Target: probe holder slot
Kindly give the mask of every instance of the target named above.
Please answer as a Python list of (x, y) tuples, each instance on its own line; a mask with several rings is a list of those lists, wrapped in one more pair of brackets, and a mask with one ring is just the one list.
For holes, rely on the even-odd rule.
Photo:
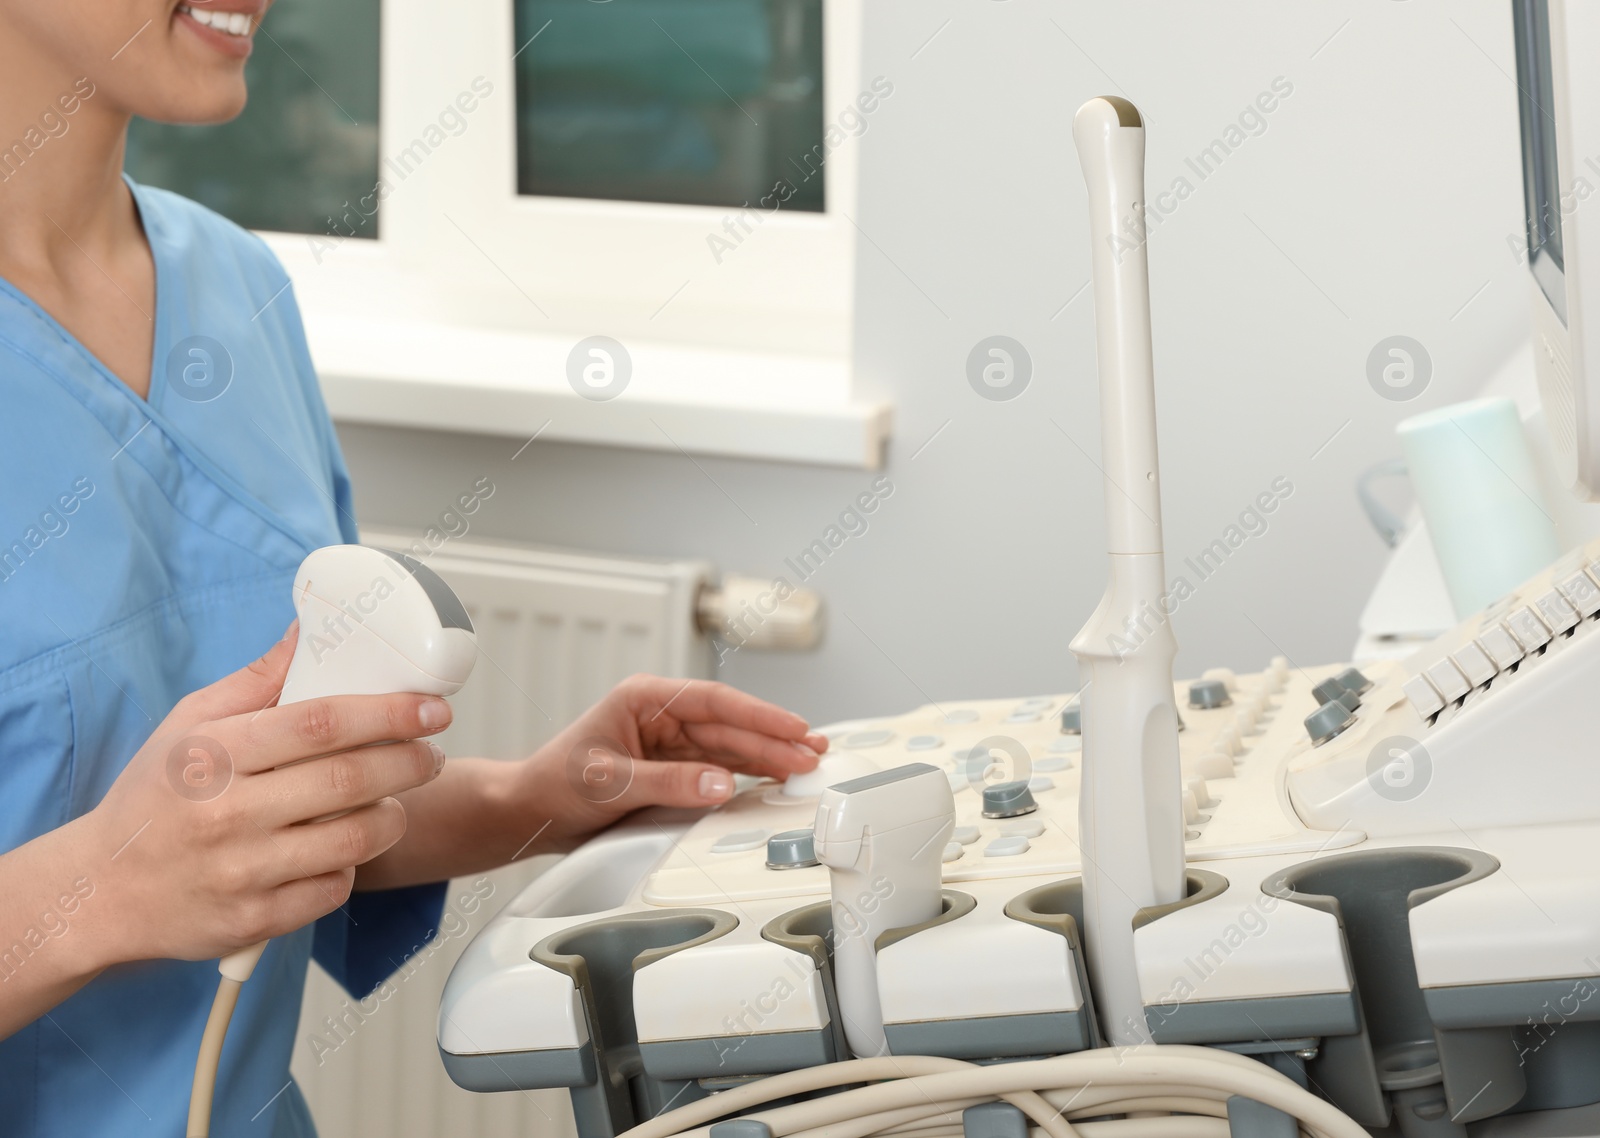
[(571, 1087), (570, 1095), (579, 1133), (591, 1138), (610, 1138), (659, 1113), (671, 1101), (677, 1106), (705, 1095), (695, 1082), (653, 1079), (643, 1067), (632, 1003), (634, 972), (670, 954), (716, 940), (738, 927), (736, 916), (709, 909), (676, 909), (652, 913), (640, 912), (605, 918), (554, 933), (536, 944), (529, 953), (532, 960), (570, 976), (580, 995), (593, 1049), (596, 1077), (589, 1085)]
[[(833, 973), (834, 934), (831, 901), (822, 901), (788, 912), (770, 921), (762, 930), (762, 938), (811, 958), (823, 982), (832, 1033), (832, 1049), (836, 1060), (853, 1058), (844, 1035), (844, 1020), (839, 1005)], [(875, 949), (880, 950), (896, 941), (937, 925), (958, 919), (975, 909), (976, 901), (969, 894), (944, 889), (941, 894), (942, 907), (940, 915), (932, 920), (918, 925), (886, 930), (875, 940)]]
[(1324, 1036), (1318, 1057), (1310, 1066), (1311, 1077), (1341, 1109), (1369, 1128), (1397, 1123), (1405, 1138), (1465, 1138), (1465, 1124), (1504, 1112), (1517, 1104), (1527, 1089), (1511, 1027), (1440, 1028), (1431, 1018), (1418, 980), (1411, 943), (1409, 913), (1415, 906), (1498, 871), (1499, 861), (1481, 851), (1448, 847), (1406, 847), (1336, 855), (1301, 863), (1268, 878), (1260, 888), (1270, 895), (1329, 913), (1338, 921), (1356, 1000), (1359, 1029), (1353, 1034)]
[(1004, 907), (1004, 913), (1009, 918), (1057, 933), (1067, 940), (1083, 1001), (1085, 1048), (1106, 1046), (1096, 1018), (1087, 965), (1087, 952), (1083, 938), (1084, 905), (1082, 877), (1074, 877), (1034, 888), (1012, 898)]

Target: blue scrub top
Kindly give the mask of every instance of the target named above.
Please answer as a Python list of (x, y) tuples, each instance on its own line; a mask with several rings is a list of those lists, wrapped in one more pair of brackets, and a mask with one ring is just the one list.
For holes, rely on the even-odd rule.
[[(185, 198), (130, 182), (155, 261), (154, 355), (149, 399), (142, 400), (24, 294), (0, 280), (0, 751), (0, 849), (12, 849), (94, 808), (136, 750), (181, 697), (243, 666), (269, 649), (293, 618), (290, 584), (301, 559), (315, 547), (357, 540), (347, 472), (317, 385), (298, 311), (284, 270), (261, 240)], [(43, 1138), (182, 1134), (195, 1057), (218, 978), (215, 962), (148, 961), (111, 968), (49, 1014), (0, 1043), (0, 1132)], [(222, 1058), (213, 1131), (218, 1136), (311, 1134), (310, 1120), (288, 1073), (308, 961), (312, 956), (354, 995), (365, 995), (430, 938), (442, 911), (442, 884), (355, 897), (339, 912), (272, 943), (241, 996)], [(0, 984), (71, 929), (71, 914), (0, 914)], [(93, 866), (71, 870), (81, 898), (70, 907), (96, 905)]]

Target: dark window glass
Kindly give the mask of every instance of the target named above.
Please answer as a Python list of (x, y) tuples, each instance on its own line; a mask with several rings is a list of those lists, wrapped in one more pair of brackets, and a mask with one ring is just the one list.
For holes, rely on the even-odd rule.
[(518, 191), (523, 194), (723, 206), (758, 205), (769, 194), (768, 208), (823, 210), (822, 0), (516, 0)]

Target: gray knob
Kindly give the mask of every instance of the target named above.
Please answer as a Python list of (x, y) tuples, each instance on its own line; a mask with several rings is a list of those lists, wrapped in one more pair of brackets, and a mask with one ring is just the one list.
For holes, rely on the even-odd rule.
[(810, 829), (798, 829), (777, 833), (767, 840), (766, 866), (770, 869), (787, 869), (818, 866), (814, 845), (814, 831)]
[(1226, 706), (1232, 702), (1225, 681), (1218, 679), (1203, 679), (1191, 683), (1189, 690), (1189, 706), (1198, 709), (1208, 709)]
[(1313, 686), (1312, 695), (1322, 704), (1338, 698), (1346, 689), (1333, 678), (1328, 678)]
[(1336, 699), (1326, 702), (1304, 720), (1304, 725), (1314, 745), (1320, 745), (1344, 731), (1355, 721), (1350, 709)]
[(1348, 710), (1353, 711), (1359, 707), (1360, 701), (1358, 694), (1344, 685), (1336, 678), (1329, 678), (1314, 686), (1311, 694), (1322, 704), (1334, 701), (1341, 702)]
[(1018, 780), (986, 787), (983, 792), (982, 815), (987, 818), (1004, 818), (1022, 815), (1036, 811), (1037, 805), (1026, 781)]
[(1081, 707), (1077, 704), (1070, 704), (1061, 711), (1061, 731), (1065, 734), (1077, 735), (1081, 733)]
[(1358, 695), (1363, 695), (1372, 689), (1375, 684), (1358, 669), (1350, 666), (1333, 677), (1339, 684)]

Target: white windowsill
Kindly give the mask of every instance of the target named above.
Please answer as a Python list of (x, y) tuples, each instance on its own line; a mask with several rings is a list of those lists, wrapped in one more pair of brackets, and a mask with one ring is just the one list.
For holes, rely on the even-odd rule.
[(668, 343), (627, 343), (633, 370), (627, 388), (613, 400), (595, 401), (577, 394), (566, 379), (567, 358), (578, 338), (378, 320), (367, 323), (305, 311), (308, 338), (330, 412), (338, 421), (639, 448), (653, 450), (877, 469), (881, 466), (892, 414), (888, 403), (857, 401), (850, 396), (850, 365), (846, 359), (719, 349)]

